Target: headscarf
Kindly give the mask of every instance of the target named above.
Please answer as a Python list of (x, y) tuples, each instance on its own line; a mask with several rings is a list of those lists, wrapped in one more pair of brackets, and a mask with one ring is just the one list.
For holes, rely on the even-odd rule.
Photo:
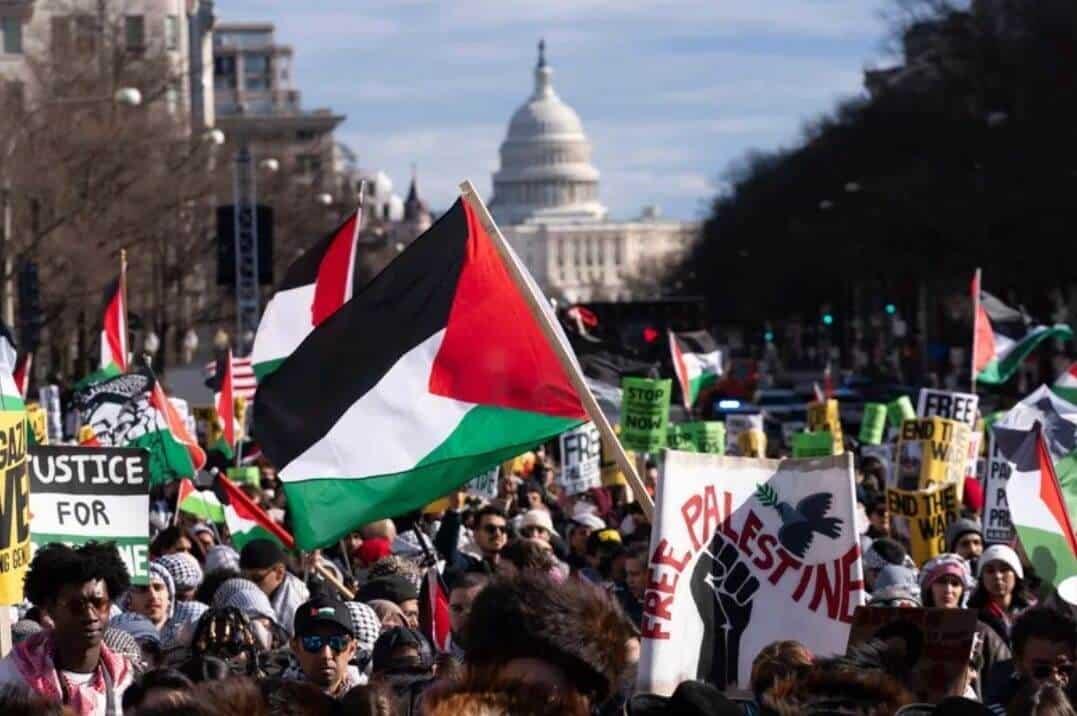
[(377, 599), (366, 602), (374, 611), (380, 622), (380, 630), (384, 631), (392, 627), (385, 623), (395, 615), (398, 619), (400, 624), (407, 625), (408, 621), (406, 616), (400, 607), (396, 604), (390, 601), (381, 599)]
[[(56, 646), (53, 630), (46, 630), (31, 636), (14, 647), (11, 654), (14, 665), (25, 683), (34, 692), (55, 701), (63, 701), (64, 689), (59, 681), (62, 677), (53, 660)], [(113, 685), (117, 709), (121, 709), (118, 694), (132, 678), (132, 666), (126, 658), (114, 652), (106, 645), (102, 643), (99, 662), (90, 681), (83, 685), (67, 684), (68, 701), (66, 705), (80, 716), (92, 716), (106, 700), (106, 673)]]
[(222, 569), (240, 570), (240, 564), (239, 553), (232, 547), (228, 545), (215, 545), (208, 550), (206, 555), (204, 568), (205, 574)]
[(250, 619), (262, 617), (269, 619), (273, 622), (277, 622), (276, 614), (269, 599), (259, 587), (252, 581), (241, 578), (233, 578), (224, 582), (214, 594), (212, 607), (216, 609), (228, 607), (235, 607)]
[(198, 601), (187, 601), (177, 603), (173, 617), (161, 631), (162, 647), (167, 650), (180, 646), (184, 646), (183, 641), (191, 634), (200, 617), (209, 609), (208, 605)]
[(380, 633), (381, 627), (381, 622), (375, 609), (369, 605), (361, 602), (347, 601), (345, 605), (350, 613), (353, 627), (352, 632), (359, 648), (371, 651)]
[(203, 581), (203, 571), (196, 558), (188, 553), (181, 552), (162, 556), (156, 560), (169, 572), (173, 579), (176, 589), (185, 591), (196, 589)]
[(934, 582), (945, 575), (952, 575), (959, 578), (963, 587), (962, 601), (966, 598), (975, 584), (967, 561), (959, 555), (952, 553), (943, 553), (927, 561), (922, 568), (920, 574), (920, 585), (923, 593), (927, 593)]

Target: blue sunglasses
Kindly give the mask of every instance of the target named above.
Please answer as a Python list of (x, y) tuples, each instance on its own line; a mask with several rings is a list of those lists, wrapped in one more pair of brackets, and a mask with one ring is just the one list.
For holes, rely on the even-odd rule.
[(315, 635), (310, 635), (301, 637), (301, 645), (306, 652), (313, 654), (320, 652), (327, 644), (334, 654), (338, 654), (347, 649), (350, 643), (350, 637), (338, 634), (326, 637)]

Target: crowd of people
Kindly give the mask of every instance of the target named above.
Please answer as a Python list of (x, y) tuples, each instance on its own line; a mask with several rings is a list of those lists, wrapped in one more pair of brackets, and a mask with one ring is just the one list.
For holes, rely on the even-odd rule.
[[(974, 486), (966, 491), (966, 514), (946, 532), (946, 552), (918, 566), (888, 518), (881, 465), (867, 457), (857, 464), (857, 498), (863, 510), (862, 563), (870, 607), (946, 607), (976, 612), (976, 638), (962, 678), (943, 701), (926, 705), (910, 684), (908, 643), (875, 639), (839, 655), (816, 655), (797, 641), (776, 642), (759, 651), (743, 693), (722, 693), (704, 681), (686, 680), (669, 696), (635, 693), (641, 626), (649, 579), (650, 523), (623, 486), (596, 488), (574, 496), (562, 494), (553, 458), (540, 448), (502, 472), (491, 500), (454, 492), (436, 509), (363, 525), (331, 548), (305, 555), (290, 554), (274, 539), (252, 539), (236, 550), (225, 527), (176, 511), (174, 485), (156, 495), (148, 584), (135, 586), (113, 544), (91, 542), (75, 547), (54, 543), (37, 550), (25, 578), (25, 602), (12, 629), (14, 648), (0, 663), (0, 714), (148, 715), (350, 714), (458, 716), (506, 714), (974, 714), (1071, 715), (1071, 674), (1077, 655), (1077, 611), (1036, 579), (1019, 553), (1007, 545), (985, 545)], [(271, 466), (263, 465), (261, 486), (244, 486), (249, 496), (286, 526), (287, 504)], [(435, 583), (447, 596), (450, 633), (439, 644), (429, 597)], [(645, 480), (657, 481), (657, 468), (649, 464)]]

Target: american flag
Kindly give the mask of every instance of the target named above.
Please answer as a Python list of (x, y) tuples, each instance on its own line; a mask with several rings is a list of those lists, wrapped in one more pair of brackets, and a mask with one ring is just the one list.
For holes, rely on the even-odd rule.
[[(252, 366), (251, 358), (247, 357), (243, 358), (232, 357), (233, 392), (236, 397), (241, 397), (249, 402), (253, 400), (257, 385)], [(207, 385), (215, 384), (217, 364), (215, 360), (204, 365), (204, 375)]]

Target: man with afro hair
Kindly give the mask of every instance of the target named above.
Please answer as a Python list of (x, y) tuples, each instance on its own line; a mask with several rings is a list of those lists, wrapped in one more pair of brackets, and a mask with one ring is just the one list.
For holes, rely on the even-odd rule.
[(62, 703), (78, 716), (113, 716), (121, 713), (123, 693), (132, 682), (133, 669), (127, 658), (110, 650), (102, 640), (108, 626), (111, 604), (130, 587), (129, 575), (113, 543), (90, 542), (75, 549), (55, 542), (37, 550), (26, 574), (24, 588), (26, 598), (51, 617), (54, 627), (40, 632), (19, 643), (0, 663), (0, 684), (21, 683), (45, 698)]

